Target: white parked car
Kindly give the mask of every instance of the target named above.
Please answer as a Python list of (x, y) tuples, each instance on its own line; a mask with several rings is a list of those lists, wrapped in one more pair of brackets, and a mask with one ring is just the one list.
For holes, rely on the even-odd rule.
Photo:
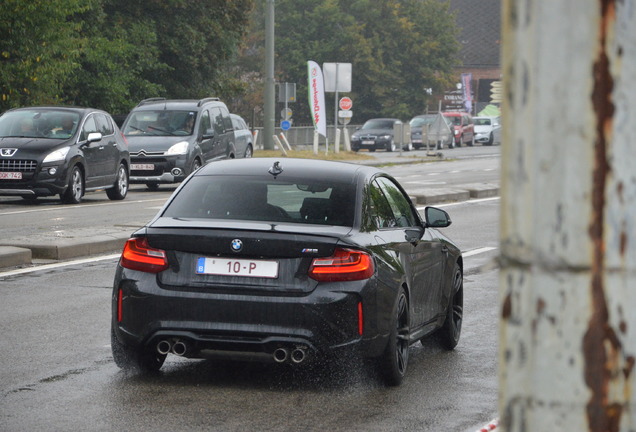
[(500, 117), (474, 117), (475, 142), (481, 143), (484, 145), (493, 145), (494, 143), (501, 144), (501, 128)]

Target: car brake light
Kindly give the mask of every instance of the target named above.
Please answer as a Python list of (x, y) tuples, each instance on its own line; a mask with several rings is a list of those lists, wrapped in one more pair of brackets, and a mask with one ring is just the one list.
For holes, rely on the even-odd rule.
[(166, 252), (160, 249), (156, 249), (149, 246), (147, 238), (142, 237), (140, 238), (132, 238), (126, 241), (120, 260), (120, 265), (125, 268), (151, 273), (158, 273), (169, 268), (168, 264)]
[(324, 282), (351, 281), (369, 279), (374, 273), (374, 268), (373, 261), (370, 255), (364, 252), (355, 250), (338, 248), (331, 257), (317, 258), (313, 260), (309, 270), (309, 277), (315, 280)]

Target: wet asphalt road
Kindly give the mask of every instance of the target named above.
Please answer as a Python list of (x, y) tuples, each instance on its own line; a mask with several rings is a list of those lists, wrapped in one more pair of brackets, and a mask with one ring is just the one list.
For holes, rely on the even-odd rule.
[(455, 221), (445, 232), (458, 242), (465, 254), (465, 319), (460, 344), (454, 352), (445, 352), (432, 343), (413, 345), (405, 384), (398, 388), (384, 388), (373, 374), (355, 365), (322, 364), (310, 369), (297, 370), (271, 364), (184, 360), (170, 356), (159, 374), (152, 376), (126, 375), (113, 364), (109, 344), (110, 299), (116, 259), (112, 258), (90, 264), (74, 265), (0, 278), (0, 327), (2, 331), (0, 365), (0, 431), (84, 430), (89, 431), (131, 430), (139, 431), (198, 430), (225, 431), (290, 431), (472, 431), (497, 416), (497, 298), (498, 272), (492, 263), (497, 252), (499, 200), (444, 205)]

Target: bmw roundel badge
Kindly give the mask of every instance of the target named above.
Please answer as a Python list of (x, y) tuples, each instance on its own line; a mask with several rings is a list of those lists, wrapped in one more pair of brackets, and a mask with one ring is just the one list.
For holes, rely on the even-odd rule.
[(239, 239), (233, 239), (231, 243), (231, 247), (234, 252), (238, 252), (242, 249), (243, 245), (242, 241)]

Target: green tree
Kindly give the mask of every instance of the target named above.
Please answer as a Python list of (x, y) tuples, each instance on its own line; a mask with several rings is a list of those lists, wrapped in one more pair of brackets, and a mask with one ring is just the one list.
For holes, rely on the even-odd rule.
[[(354, 121), (361, 122), (372, 117), (397, 117), (405, 120), (425, 111), (426, 105), (433, 101), (425, 89), (440, 93), (452, 83), (453, 67), (459, 47), (456, 39), (457, 31), (454, 18), (450, 12), (448, 2), (436, 0), (276, 0), (276, 59), (277, 81), (297, 83), (298, 103), (293, 107), (295, 124), (310, 124), (310, 112), (304, 96), (307, 92), (306, 61), (313, 60), (320, 64), (327, 62), (352, 63), (352, 91), (346, 95), (354, 100)], [(262, 50), (248, 49), (241, 54), (249, 59), (241, 60), (244, 66), (262, 64)], [(257, 4), (251, 23), (253, 35), (263, 26), (264, 18), (262, 5)], [(333, 118), (333, 93), (327, 95), (328, 118)], [(253, 74), (253, 80), (261, 79), (262, 75)], [(259, 46), (252, 40), (252, 47)]]
[(94, 5), (84, 0), (3, 0), (0, 4), (0, 38), (1, 43), (0, 50), (0, 110), (26, 105), (55, 103), (63, 101), (62, 87), (67, 78), (80, 68), (79, 60), (82, 44), (79, 34), (82, 24), (73, 20), (74, 16), (90, 10)]

